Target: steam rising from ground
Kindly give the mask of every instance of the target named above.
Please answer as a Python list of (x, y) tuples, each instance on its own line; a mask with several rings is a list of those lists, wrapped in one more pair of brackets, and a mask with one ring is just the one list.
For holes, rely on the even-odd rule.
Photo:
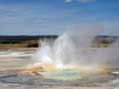
[(103, 48), (101, 48), (91, 47), (93, 41), (95, 37), (96, 36), (100, 34), (103, 28), (102, 28), (99, 26), (91, 26), (89, 27), (83, 27), (73, 30), (69, 31), (65, 33), (56, 40), (52, 45), (47, 42), (43, 42), (41, 47), (39, 48), (37, 52), (34, 56), (35, 62), (37, 64), (52, 64), (56, 66), (56, 68), (61, 68), (59, 69), (66, 68), (76, 68), (95, 69), (99, 67), (101, 68), (102, 67), (117, 68), (117, 67), (119, 68), (119, 54), (118, 42), (116, 42), (109, 47)]

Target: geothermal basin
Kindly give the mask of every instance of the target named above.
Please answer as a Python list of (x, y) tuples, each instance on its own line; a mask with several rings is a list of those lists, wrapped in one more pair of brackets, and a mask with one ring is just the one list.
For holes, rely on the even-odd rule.
[(33, 85), (38, 86), (36, 85), (48, 86), (71, 86), (69, 87), (76, 86), (94, 86), (92, 87), (96, 86), (100, 87), (105, 86), (118, 86), (119, 84), (119, 75), (114, 73), (119, 72), (119, 70), (113, 69), (108, 69), (102, 68), (98, 70), (95, 73), (93, 68), (85, 67), (80, 68), (80, 65), (79, 67), (75, 66), (76, 67), (68, 66), (64, 68), (62, 67), (59, 69), (57, 69), (55, 65), (49, 64), (32, 64), (33, 62), (32, 57), (34, 54), (34, 53), (36, 50), (33, 51), (33, 49), (28, 49), (26, 50), (13, 50), (1, 51), (0, 54), (0, 61), (1, 65), (0, 66), (0, 83), (9, 84), (9, 83), (12, 84)]
[(37, 49), (33, 48), (29, 49), (30, 48), (23, 49), (19, 49), (1, 50), (0, 53), (0, 83), (5, 84), (17, 84), (38, 86), (59, 87), (63, 86), (74, 87), (79, 87), (77, 86), (84, 87), (90, 87), (88, 86), (97, 87), (119, 87), (119, 57), (118, 52), (119, 54), (118, 42), (115, 41), (108, 46), (106, 47), (93, 47), (91, 46), (92, 42), (93, 41), (95, 36), (98, 35), (99, 30), (97, 30), (93, 28), (91, 29), (93, 33), (89, 33), (88, 29), (84, 28), (82, 32), (78, 33), (70, 32), (64, 34), (57, 39), (52, 43), (46, 40), (47, 41), (42, 42), (41, 46)]

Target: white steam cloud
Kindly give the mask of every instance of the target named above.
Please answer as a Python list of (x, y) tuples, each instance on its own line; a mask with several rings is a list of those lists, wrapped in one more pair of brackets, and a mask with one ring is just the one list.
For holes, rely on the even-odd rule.
[(72, 30), (68, 32), (65, 33), (56, 40), (53, 45), (48, 44), (47, 42), (40, 47), (37, 53), (34, 58), (36, 62), (41, 63), (47, 63), (56, 65), (59, 68), (64, 67), (70, 65), (77, 65), (82, 66), (80, 65), (87, 66), (99, 66), (114, 67), (119, 68), (119, 57), (118, 52), (119, 54), (119, 48), (117, 47), (117, 43), (114, 43), (112, 46), (104, 48), (96, 48), (91, 47), (93, 41), (95, 37), (96, 36), (100, 34), (103, 28), (99, 26), (89, 26), (87, 27), (73, 28), (77, 30)]

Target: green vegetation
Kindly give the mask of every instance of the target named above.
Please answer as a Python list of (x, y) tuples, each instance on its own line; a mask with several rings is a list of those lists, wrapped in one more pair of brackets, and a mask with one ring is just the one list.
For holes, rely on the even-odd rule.
[(26, 46), (26, 44), (0, 44), (0, 49), (4, 49), (17, 48), (25, 48)]
[(34, 47), (38, 47), (38, 41), (34, 40), (30, 40), (28, 41), (24, 41), (20, 43), (13, 43), (15, 44), (11, 43), (5, 44), (0, 44), (0, 49), (4, 49), (17, 48), (25, 48)]

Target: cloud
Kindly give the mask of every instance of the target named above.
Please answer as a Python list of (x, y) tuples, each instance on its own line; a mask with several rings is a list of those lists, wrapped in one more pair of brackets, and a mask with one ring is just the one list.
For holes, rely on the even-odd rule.
[(64, 0), (65, 3), (77, 2), (84, 3), (95, 2), (97, 0)]
[(82, 3), (84, 3), (95, 2), (97, 0), (76, 0)]
[(65, 3), (69, 3), (74, 1), (73, 0), (64, 0)]

